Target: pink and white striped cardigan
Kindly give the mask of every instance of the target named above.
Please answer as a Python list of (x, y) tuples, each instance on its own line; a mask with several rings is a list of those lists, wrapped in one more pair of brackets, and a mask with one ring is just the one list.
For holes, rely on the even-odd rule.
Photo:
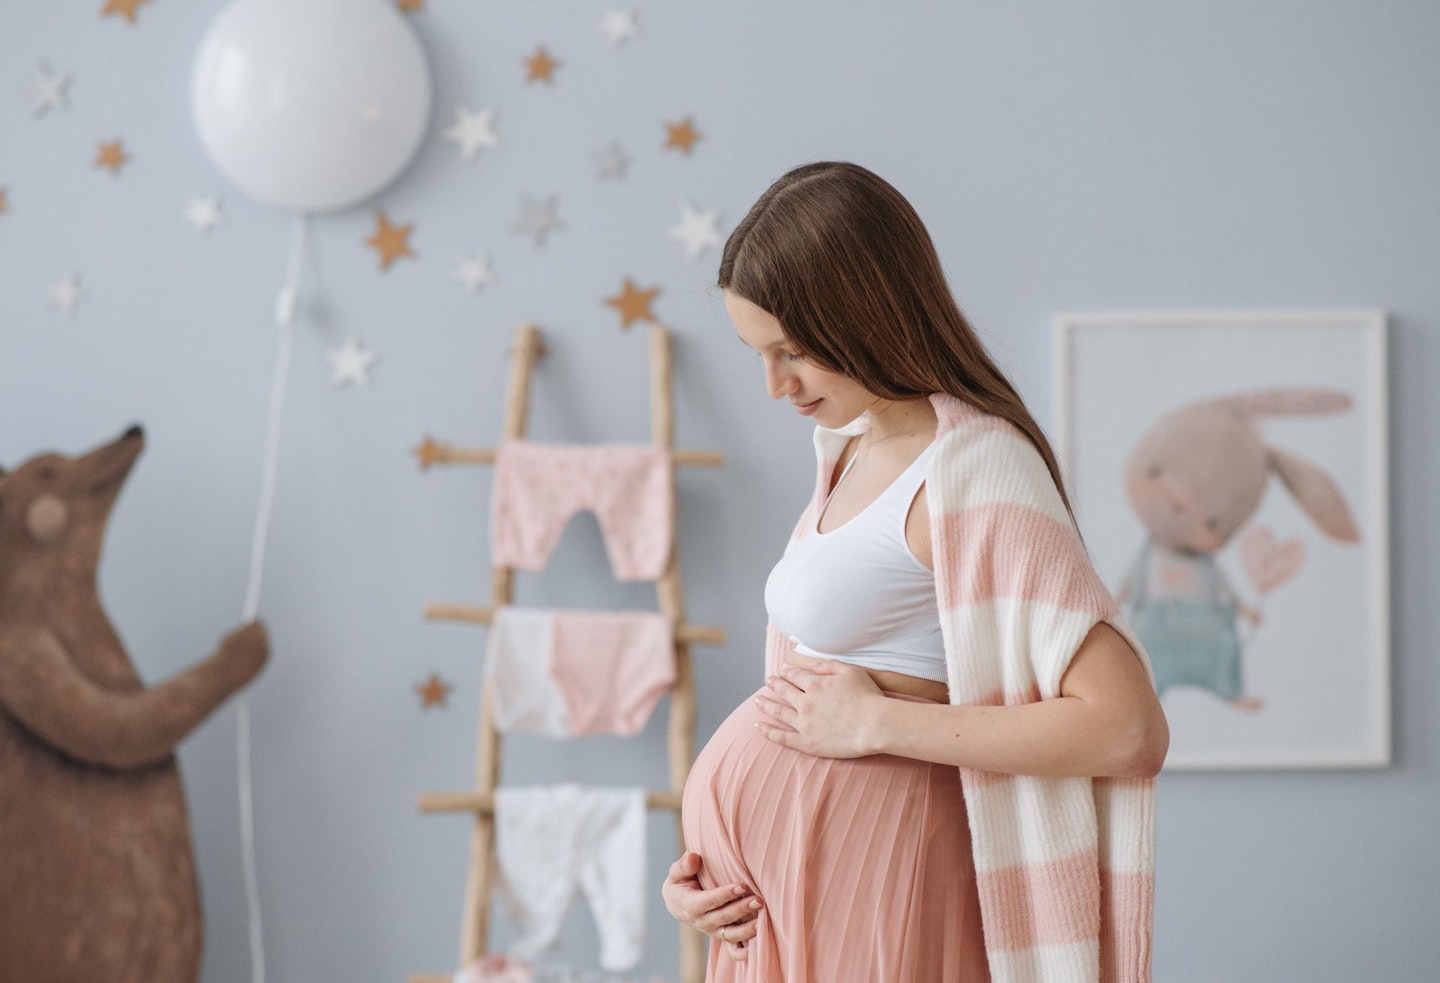
[[(939, 610), (952, 704), (1018, 705), (1056, 697), (1066, 666), (1092, 627), (1101, 620), (1115, 627), (1145, 659), (1143, 649), (1095, 571), (1040, 453), (1016, 427), (946, 394), (935, 394), (939, 445), (927, 466), (926, 482)], [(1154, 836), (1154, 781), (1146, 779), (1045, 778), (960, 769), (971, 831), (987, 952), (993, 983), (1146, 983), (1150, 978)], [(814, 525), (845, 443), (870, 425), (863, 417), (838, 430), (816, 428), (817, 484), (792, 538)], [(766, 674), (777, 671), (791, 644), (771, 622), (767, 633)]]

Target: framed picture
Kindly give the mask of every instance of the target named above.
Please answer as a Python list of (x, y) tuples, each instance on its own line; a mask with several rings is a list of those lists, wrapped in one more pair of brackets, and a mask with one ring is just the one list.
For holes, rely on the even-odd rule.
[(1056, 316), (1057, 452), (1088, 551), (1149, 654), (1172, 734), (1167, 768), (1377, 767), (1390, 764), (1389, 623), (1385, 316), (1375, 311), (1069, 313)]

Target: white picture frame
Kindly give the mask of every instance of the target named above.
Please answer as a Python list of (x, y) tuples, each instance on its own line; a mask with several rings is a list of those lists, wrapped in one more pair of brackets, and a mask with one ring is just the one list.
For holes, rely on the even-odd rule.
[(1391, 759), (1386, 318), (1375, 310), (1065, 312), (1055, 316), (1056, 451), (1090, 556), (1149, 652), (1171, 731), (1167, 769), (1358, 768), (1387, 766)]

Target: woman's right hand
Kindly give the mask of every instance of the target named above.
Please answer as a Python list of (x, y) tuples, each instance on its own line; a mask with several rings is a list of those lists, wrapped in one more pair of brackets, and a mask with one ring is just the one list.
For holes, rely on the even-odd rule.
[(702, 865), (700, 855), (688, 851), (672, 865), (662, 887), (662, 893), (667, 909), (673, 917), (706, 935), (722, 941), (728, 954), (735, 960), (745, 960), (746, 943), (757, 934), (757, 917), (763, 903), (742, 884), (723, 885), (709, 890), (702, 889), (697, 878)]

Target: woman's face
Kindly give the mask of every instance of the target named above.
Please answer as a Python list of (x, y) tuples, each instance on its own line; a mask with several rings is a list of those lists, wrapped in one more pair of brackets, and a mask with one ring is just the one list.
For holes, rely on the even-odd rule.
[(802, 415), (812, 417), (818, 425), (831, 429), (841, 427), (855, 419), (879, 401), (877, 397), (846, 376), (818, 366), (799, 354), (785, 334), (779, 320), (747, 300), (726, 290), (724, 294), (725, 305), (740, 340), (760, 354), (764, 364), (767, 391), (772, 399), (787, 398)]

